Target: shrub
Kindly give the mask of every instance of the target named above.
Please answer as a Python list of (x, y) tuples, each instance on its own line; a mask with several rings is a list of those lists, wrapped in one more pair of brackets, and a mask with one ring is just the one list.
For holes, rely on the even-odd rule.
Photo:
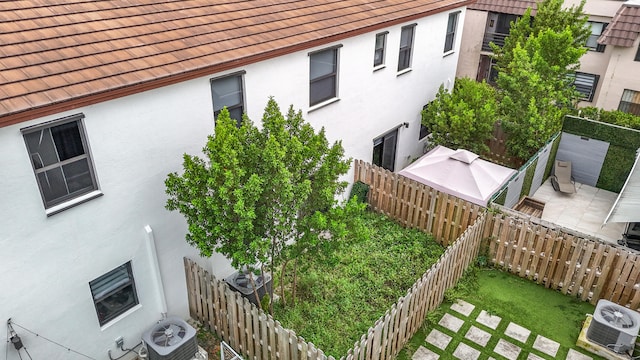
[(361, 203), (367, 203), (368, 194), (370, 187), (366, 184), (360, 181), (358, 181), (353, 184), (349, 197), (350, 199), (354, 197)]

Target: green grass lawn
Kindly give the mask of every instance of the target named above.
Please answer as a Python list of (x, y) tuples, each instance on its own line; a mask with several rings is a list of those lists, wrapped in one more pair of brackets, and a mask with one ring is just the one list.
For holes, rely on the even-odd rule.
[[(532, 331), (526, 344), (517, 344), (523, 349), (518, 359), (526, 359), (527, 353), (531, 351), (536, 336), (541, 335), (561, 344), (556, 357), (563, 360), (570, 348), (583, 352), (576, 348), (575, 344), (587, 313), (592, 314), (595, 307), (578, 299), (544, 287), (506, 272), (492, 269), (477, 269), (472, 275), (468, 275), (460, 281), (458, 288), (448, 293), (448, 299), (460, 298), (476, 306), (465, 325), (456, 333), (443, 329), (437, 323), (445, 312), (460, 317), (461, 315), (450, 309), (451, 302), (445, 302), (438, 310), (428, 315), (424, 325), (400, 354), (398, 360), (408, 360), (419, 346), (424, 346), (435, 351), (434, 347), (424, 341), (426, 337), (432, 329), (436, 328), (455, 338), (440, 359), (453, 359), (452, 352), (458, 342), (463, 339), (468, 329), (481, 310), (502, 317), (502, 321), (495, 331), (483, 327), (493, 335), (485, 348), (478, 346), (478, 350), (486, 349), (480, 359), (486, 359), (490, 356), (497, 358), (495, 354), (490, 353), (501, 336), (506, 340), (511, 340), (502, 334), (511, 321)], [(584, 352), (595, 359), (600, 359), (592, 354)], [(550, 358), (537, 353), (536, 354), (544, 358)]]
[[(360, 241), (346, 239), (337, 251), (328, 256), (320, 256), (314, 253), (308, 253), (298, 260), (298, 274), (297, 301), (295, 306), (274, 306), (274, 318), (287, 327), (317, 346), (327, 354), (339, 358), (345, 355), (352, 346), (397, 300), (401, 296), (436, 262), (445, 249), (435, 242), (431, 236), (417, 230), (405, 229), (383, 215), (367, 212), (363, 219), (370, 232), (368, 239)], [(290, 301), (290, 289), (284, 293)], [(286, 278), (285, 285), (289, 286), (291, 279)], [(279, 284), (273, 290), (279, 293)]]

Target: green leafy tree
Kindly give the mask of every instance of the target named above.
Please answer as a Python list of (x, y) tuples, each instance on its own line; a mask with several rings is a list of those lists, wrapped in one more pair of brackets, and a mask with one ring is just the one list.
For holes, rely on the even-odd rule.
[(492, 137), (493, 127), (497, 117), (497, 106), (495, 90), (485, 82), (479, 83), (468, 78), (457, 78), (452, 93), (445, 90), (444, 85), (440, 87), (435, 99), (422, 112), (422, 124), (426, 126), (432, 134), (431, 144), (442, 145), (455, 149), (462, 148), (480, 154), (488, 152), (487, 140)]
[(560, 130), (564, 116), (578, 99), (578, 95), (572, 85), (572, 76), (579, 65), (579, 59), (586, 51), (585, 44), (590, 32), (586, 24), (587, 19), (583, 12), (584, 0), (579, 6), (563, 9), (561, 0), (545, 0), (538, 4), (537, 14), (532, 21), (529, 10), (513, 25), (502, 49), (492, 44), (497, 63), (498, 73), (497, 81), (500, 117), (507, 135), (507, 148), (512, 156), (525, 160), (535, 153), (554, 133)]
[[(531, 35), (537, 36), (540, 32), (548, 30), (559, 33), (568, 29), (571, 33), (573, 39), (571, 47), (585, 51), (584, 47), (591, 33), (590, 29), (587, 25), (588, 18), (584, 13), (584, 0), (577, 6), (572, 6), (568, 8), (562, 8), (563, 0), (545, 0), (537, 4), (536, 16), (532, 17), (531, 13), (532, 9), (528, 8), (523, 15), (516, 22), (511, 24), (509, 35), (505, 38), (503, 47), (490, 43), (496, 62), (496, 66), (499, 71), (506, 71), (507, 66), (513, 59), (513, 50), (518, 43), (522, 46)], [(545, 59), (551, 64), (556, 63), (561, 66), (564, 62), (565, 67), (573, 67), (574, 71), (578, 62), (571, 59), (571, 63), (567, 63), (566, 57), (560, 56), (556, 57), (553, 55), (563, 55), (560, 53), (550, 53)]]
[(216, 120), (215, 133), (209, 136), (203, 151), (205, 158), (184, 154), (183, 174), (170, 173), (165, 181), (168, 197), (166, 209), (178, 211), (184, 215), (188, 224), (187, 242), (199, 249), (202, 255), (209, 256), (215, 251), (230, 258), (233, 266), (238, 269), (245, 267), (253, 270), (258, 264), (263, 274), (265, 265), (273, 273), (273, 268), (290, 256), (323, 243), (331, 243), (340, 238), (350, 222), (345, 221), (344, 213), (352, 214), (364, 208), (354, 201), (340, 207), (335, 200), (347, 185), (339, 178), (349, 170), (350, 159), (344, 159), (344, 151), (340, 142), (329, 144), (322, 128), (318, 133), (302, 119), (302, 115), (291, 108), (285, 118), (274, 99), (270, 99), (264, 111), (260, 130), (245, 115), (240, 128), (224, 108)]

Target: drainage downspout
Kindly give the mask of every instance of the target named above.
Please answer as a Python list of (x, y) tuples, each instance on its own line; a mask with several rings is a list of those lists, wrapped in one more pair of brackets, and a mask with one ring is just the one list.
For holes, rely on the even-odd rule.
[(161, 311), (162, 319), (167, 318), (167, 311), (166, 298), (161, 276), (153, 231), (149, 225), (145, 226), (147, 252), (151, 269), (151, 275), (154, 286), (157, 293), (158, 304)]

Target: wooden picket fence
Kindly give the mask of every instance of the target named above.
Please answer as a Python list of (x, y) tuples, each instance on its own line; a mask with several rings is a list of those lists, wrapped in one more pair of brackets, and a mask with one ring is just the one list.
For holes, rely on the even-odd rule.
[[(601, 297), (636, 310), (640, 307), (640, 255), (623, 247), (603, 242), (504, 208), (488, 211), (482, 207), (437, 191), (427, 186), (363, 162), (355, 161), (355, 179), (370, 185), (368, 200), (373, 210), (381, 212), (404, 225), (432, 233), (445, 245), (451, 244), (437, 262), (361, 337), (341, 360), (392, 360), (421, 326), (427, 313), (437, 308), (443, 300), (445, 291), (456, 283), (479, 253), (486, 255), (495, 266), (564, 293), (595, 304)], [(185, 266), (190, 314), (249, 360), (325, 360), (334, 358), (326, 355), (318, 348), (282, 325), (186, 257)]]
[(335, 358), (326, 355), (319, 349), (311, 343), (307, 342), (293, 331), (285, 328), (277, 321), (236, 292), (231, 290), (226, 283), (218, 279), (188, 258), (184, 258), (190, 314), (192, 318), (198, 321), (228, 344), (247, 359), (262, 360), (326, 360)]
[(488, 213), (485, 222), (484, 238), (490, 260), (495, 266), (536, 282), (544, 286), (595, 304), (599, 299), (604, 298), (635, 310), (640, 307), (640, 255), (626, 248), (613, 244), (602, 242), (579, 233), (512, 212), (507, 209), (503, 209), (498, 213)]
[(406, 227), (417, 228), (434, 236), (438, 242), (446, 246), (452, 243), (464, 232), (467, 227), (475, 222), (483, 208), (478, 205), (439, 191), (416, 181), (357, 159), (354, 163), (354, 181), (359, 181), (369, 185), (368, 201), (373, 210), (380, 212), (397, 221)]
[[(292, 331), (283, 327), (280, 323), (232, 290), (224, 282), (217, 279), (191, 260), (185, 257), (184, 261), (189, 302), (190, 315), (216, 334), (247, 359), (278, 360), (320, 360), (333, 359)], [(399, 299), (360, 339), (342, 360), (390, 360), (395, 358), (403, 347), (421, 326), (427, 313), (437, 308), (443, 300), (445, 291), (455, 285), (469, 265), (477, 256), (484, 229), (483, 214), (476, 223), (468, 228), (452, 246), (448, 247), (438, 261), (408, 290), (407, 294)]]
[(454, 286), (463, 275), (468, 266), (476, 259), (482, 238), (484, 226), (484, 214), (481, 214), (473, 225), (469, 226), (458, 239), (452, 245), (448, 247), (438, 261), (410, 288), (405, 296), (400, 298), (361, 338), (342, 360), (391, 360), (395, 358), (403, 347), (419, 329), (423, 323), (427, 313), (438, 308), (444, 299), (445, 291)]

